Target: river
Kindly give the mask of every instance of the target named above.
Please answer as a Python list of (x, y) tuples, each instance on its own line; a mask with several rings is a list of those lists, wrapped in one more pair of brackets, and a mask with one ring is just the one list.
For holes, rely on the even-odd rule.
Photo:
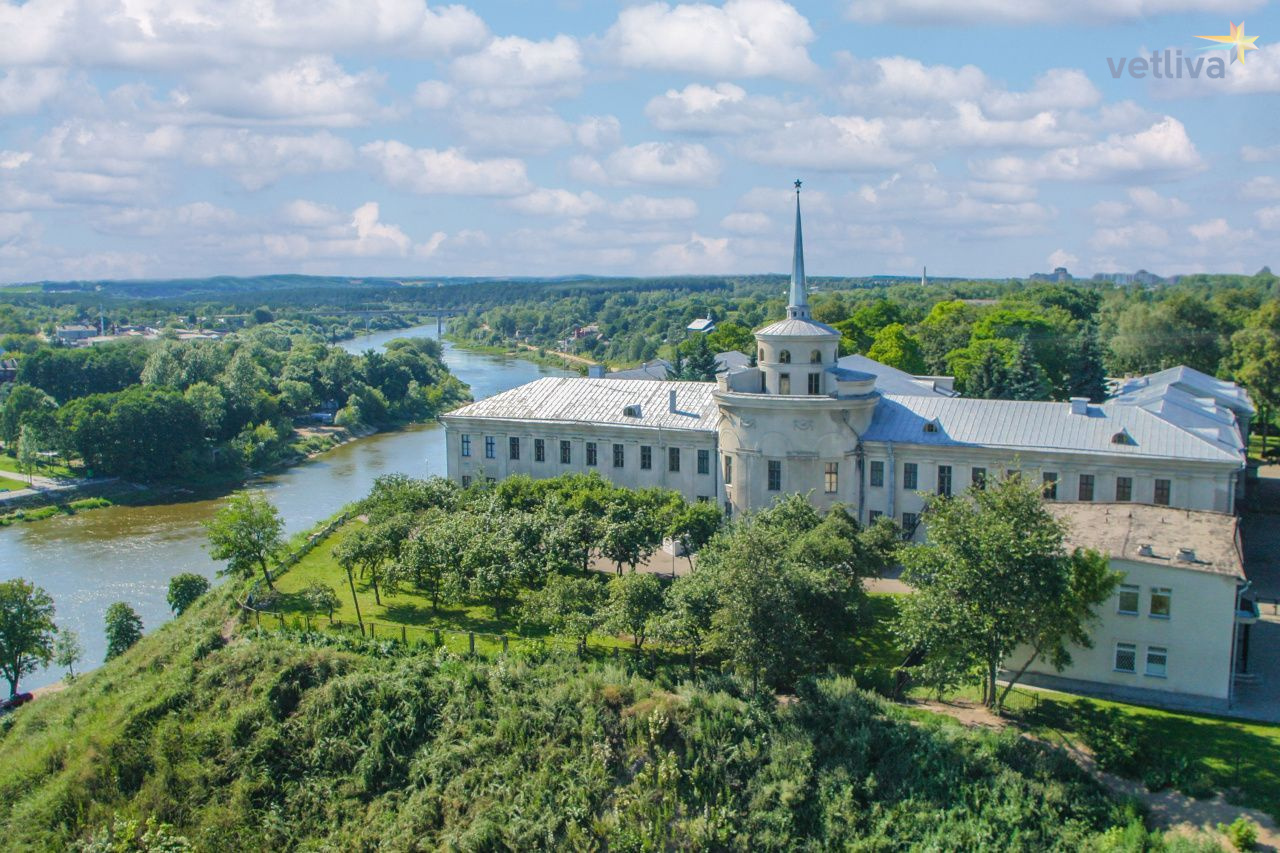
[[(148, 629), (171, 618), (165, 598), (170, 576), (187, 570), (213, 577), (220, 566), (207, 556), (202, 523), (218, 511), (223, 497), (149, 506), (117, 506), (0, 529), (0, 581), (21, 576), (43, 588), (54, 598), (57, 625), (77, 631), (85, 651), (82, 668), (98, 666), (105, 653), (103, 615), (111, 602), (126, 601), (137, 610)], [(418, 477), (445, 473), (444, 434), (441, 425), (434, 423), (372, 436), (343, 445), (308, 462), (253, 481), (249, 486), (265, 493), (281, 512), (287, 535), (307, 528), (368, 492), (376, 476), (398, 472)], [(521, 359), (468, 352), (445, 342), (444, 360), (454, 374), (469, 385), (476, 400), (545, 376), (570, 374)], [(437, 337), (435, 324), (356, 337), (338, 344), (352, 353), (380, 347), (397, 337)], [(21, 686), (27, 690), (56, 681), (64, 674), (55, 667), (26, 677)]]

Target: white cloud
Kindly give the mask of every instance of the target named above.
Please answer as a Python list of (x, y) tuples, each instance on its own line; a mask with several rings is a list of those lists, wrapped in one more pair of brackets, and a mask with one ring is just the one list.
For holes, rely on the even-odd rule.
[(354, 152), (349, 142), (326, 131), (305, 135), (276, 135), (255, 133), (247, 130), (211, 130), (187, 133), (188, 145), (183, 154), (183, 160), (205, 167), (228, 170), (246, 189), (259, 189), (274, 183), (284, 176), (339, 171), (350, 168), (354, 161)]
[(1272, 42), (1247, 53), (1243, 64), (1233, 62), (1230, 50), (1210, 54), (1222, 57), (1227, 66), (1225, 76), (1211, 79), (1204, 71), (1196, 78), (1187, 77), (1168, 79), (1167, 75), (1159, 83), (1153, 83), (1155, 93), (1164, 98), (1195, 97), (1216, 97), (1224, 95), (1251, 95), (1280, 93), (1280, 43)]
[(882, 57), (868, 60), (859, 60), (846, 53), (838, 55), (842, 79), (835, 90), (845, 101), (852, 104), (892, 108), (909, 103), (940, 101), (974, 100), (982, 96), (991, 85), (984, 72), (974, 64), (957, 67), (942, 65), (927, 65), (917, 59), (901, 56)]
[(284, 205), (281, 211), (281, 218), (286, 224), (309, 228), (317, 228), (331, 226), (341, 222), (343, 216), (335, 207), (302, 199), (296, 199)]
[(602, 116), (590, 116), (582, 119), (576, 127), (575, 132), (578, 143), (585, 148), (595, 150), (615, 147), (621, 142), (621, 124), (615, 116), (609, 115)]
[(534, 113), (509, 113), (463, 112), (457, 116), (457, 124), (471, 143), (487, 152), (544, 153), (569, 144), (574, 139), (574, 129), (558, 115), (550, 111)]
[(1025, 92), (994, 91), (987, 94), (983, 100), (984, 107), (992, 115), (998, 117), (1015, 117), (1031, 115), (1046, 110), (1082, 110), (1097, 106), (1102, 100), (1102, 95), (1084, 72), (1078, 69), (1057, 68), (1048, 70), (1037, 77), (1031, 89)]
[[(1280, 178), (1270, 175), (1266, 175), (1246, 180), (1241, 187), (1241, 195), (1246, 198), (1269, 200), (1274, 199), (1280, 199)], [(12, 152), (0, 152), (0, 168), (4, 168), (4, 155)]]
[(1140, 212), (1150, 217), (1176, 218), (1186, 216), (1192, 212), (1190, 206), (1178, 198), (1170, 196), (1163, 196), (1148, 187), (1135, 187), (1128, 190), (1128, 195), (1135, 208)]
[(670, 4), (659, 2), (625, 8), (602, 39), (602, 56), (623, 66), (696, 73), (718, 78), (765, 76), (805, 78), (815, 71), (805, 46), (816, 38), (808, 22), (795, 8), (781, 0), (729, 0), (719, 7), (705, 3)]
[(440, 150), (428, 148), (416, 149), (397, 141), (380, 140), (362, 146), (360, 151), (373, 166), (377, 175), (389, 186), (420, 194), (441, 194), (491, 196), (512, 196), (524, 194), (532, 189), (523, 160), (509, 158), (472, 160), (455, 148)]
[(730, 238), (716, 238), (704, 236), (694, 232), (687, 240), (662, 246), (653, 252), (652, 263), (656, 269), (676, 273), (698, 273), (729, 272), (735, 261), (730, 249)]
[(799, 115), (798, 105), (784, 103), (775, 98), (750, 95), (742, 88), (732, 83), (720, 83), (712, 87), (692, 83), (681, 90), (672, 89), (650, 100), (645, 109), (646, 115), (657, 129), (666, 131), (733, 135), (771, 128)]
[(951, 0), (848, 0), (848, 14), (854, 20), (867, 23), (889, 23), (937, 25), (1030, 25), (1043, 23), (1074, 22), (1095, 25), (1120, 20), (1146, 19), (1161, 15), (1196, 12), (1223, 14), (1238, 14), (1244, 10), (1259, 7), (1265, 0), (1129, 0), (1123, 3), (1115, 3), (1108, 0), (1076, 0), (1067, 4), (1056, 0), (976, 0), (966, 3), (956, 3)]
[(0, 213), (0, 244), (9, 245), (34, 237), (38, 232), (38, 226), (30, 213), (23, 212), (19, 213)]
[(0, 79), (0, 116), (34, 113), (38, 111), (49, 102), (61, 94), (66, 84), (66, 73), (60, 69), (44, 68), (11, 68)]
[(1268, 146), (1260, 146), (1246, 145), (1241, 147), (1241, 157), (1247, 162), (1267, 162), (1276, 160), (1280, 160), (1280, 144)]
[(195, 202), (171, 208), (156, 208), (128, 207), (111, 210), (94, 220), (92, 224), (95, 229), (104, 233), (151, 237), (174, 233), (195, 232), (202, 234), (225, 231), (236, 224), (239, 218), (235, 211), (206, 202)]
[(721, 227), (730, 232), (743, 235), (753, 235), (769, 233), (775, 229), (773, 223), (768, 215), (760, 212), (739, 212), (726, 215), (720, 222)]
[(774, 133), (755, 136), (744, 141), (743, 153), (749, 158), (760, 162), (782, 166), (797, 166), (828, 170), (885, 168), (905, 164), (913, 155), (891, 139), (883, 119), (870, 119), (859, 116), (819, 116), (788, 123)]
[(578, 179), (610, 184), (643, 184), (685, 186), (709, 186), (714, 184), (720, 170), (719, 162), (704, 145), (698, 144), (659, 142), (647, 142), (615, 150), (602, 162), (589, 157), (579, 156), (570, 160), (570, 170)]
[(588, 190), (578, 194), (564, 189), (539, 188), (525, 195), (515, 197), (505, 202), (509, 207), (521, 212), (536, 215), (552, 216), (581, 217), (602, 210), (605, 205), (604, 199)]
[(1101, 181), (1143, 176), (1169, 177), (1191, 173), (1203, 167), (1200, 156), (1180, 121), (1167, 116), (1142, 132), (1131, 134), (1113, 134), (1103, 141), (1053, 150), (1034, 160), (1016, 157), (1003, 157), (971, 164), (971, 169), (980, 179), (1018, 183), (1031, 183), (1046, 180), (1069, 181)]
[(1256, 211), (1255, 215), (1259, 222), (1260, 227), (1266, 230), (1276, 231), (1280, 230), (1280, 206), (1272, 206), (1274, 207), (1262, 208)]
[(1048, 256), (1047, 261), (1050, 269), (1055, 269), (1059, 267), (1063, 267), (1070, 268), (1076, 266), (1079, 262), (1079, 257), (1063, 249), (1057, 249)]
[(845, 244), (864, 252), (883, 254), (900, 254), (906, 249), (906, 238), (899, 227), (868, 224), (851, 224), (845, 227), (843, 235)]
[(1090, 243), (1097, 251), (1108, 251), (1139, 248), (1153, 248), (1166, 246), (1171, 241), (1168, 232), (1160, 226), (1149, 222), (1139, 222), (1129, 225), (1110, 227), (1095, 231)]
[(454, 88), (446, 82), (434, 80), (427, 80), (419, 83), (415, 90), (413, 100), (417, 107), (430, 110), (441, 109), (449, 105), (455, 94)]
[(479, 52), (459, 57), (452, 62), (451, 73), (456, 82), (470, 88), (471, 97), (480, 102), (498, 106), (516, 106), (536, 100), (569, 96), (576, 93), (585, 74), (580, 47), (576, 39), (562, 34), (550, 40), (533, 41), (516, 36), (494, 38)]
[(693, 199), (679, 197), (655, 197), (640, 195), (631, 195), (610, 207), (609, 213), (613, 218), (624, 221), (664, 221), (694, 218), (699, 210), (696, 203)]
[(268, 256), (279, 259), (300, 260), (319, 258), (350, 258), (407, 257), (411, 254), (422, 256), (432, 255), (446, 239), (444, 232), (435, 232), (426, 242), (415, 246), (412, 240), (399, 226), (382, 221), (379, 203), (370, 201), (356, 208), (346, 221), (327, 225), (317, 234), (279, 233), (262, 235), (261, 244)]
[(239, 68), (233, 71), (215, 70), (195, 75), (189, 88), (175, 92), (174, 98), (183, 110), (209, 113), (234, 119), (278, 123), (336, 127), (360, 125), (372, 118), (379, 110), (376, 93), (384, 81), (383, 75), (367, 70), (354, 75), (348, 73), (330, 56), (305, 56), (288, 65), (258, 75)]

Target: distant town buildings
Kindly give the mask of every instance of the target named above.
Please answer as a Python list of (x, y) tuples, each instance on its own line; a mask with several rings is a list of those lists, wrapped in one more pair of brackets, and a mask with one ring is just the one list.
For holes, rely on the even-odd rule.
[(709, 333), (715, 330), (716, 324), (708, 314), (708, 317), (701, 319), (695, 319), (687, 325), (686, 330), (692, 333)]

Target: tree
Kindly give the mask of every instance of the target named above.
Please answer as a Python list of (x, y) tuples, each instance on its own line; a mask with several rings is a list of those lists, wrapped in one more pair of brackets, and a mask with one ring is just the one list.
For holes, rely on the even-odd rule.
[(727, 321), (718, 324), (715, 330), (705, 336), (711, 349), (715, 352), (737, 351), (747, 355), (752, 355), (756, 350), (755, 340), (751, 330), (739, 323), (731, 321)]
[(107, 642), (106, 660), (109, 661), (122, 654), (135, 644), (142, 637), (143, 623), (138, 614), (126, 602), (115, 602), (108, 607), (105, 616), (105, 630)]
[(990, 399), (1000, 399), (1005, 397), (1007, 393), (1008, 376), (1003, 357), (999, 350), (993, 346), (982, 347), (981, 353), (968, 378), (964, 383), (965, 394), (971, 398)]
[(248, 578), (256, 567), (260, 568), (269, 589), (275, 590), (268, 565), (284, 546), (282, 536), (283, 522), (278, 511), (264, 496), (246, 491), (240, 491), (232, 495), (222, 509), (205, 525), (211, 546), (211, 556), (215, 559), (226, 559), (228, 563), (226, 571), (236, 576)]
[(685, 359), (683, 367), (680, 373), (680, 378), (692, 381), (714, 381), (717, 373), (718, 367), (714, 352), (711, 347), (706, 336), (701, 334), (696, 336), (685, 345)]
[(595, 576), (552, 575), (542, 588), (526, 594), (522, 603), (523, 616), (528, 620), (546, 626), (553, 634), (574, 639), (580, 655), (585, 653), (589, 636), (600, 627), (604, 620), (603, 606), (606, 588)]
[(713, 629), (712, 621), (718, 606), (717, 589), (713, 572), (698, 571), (678, 578), (669, 586), (664, 597), (664, 608), (654, 626), (655, 633), (660, 640), (688, 648), (691, 670), (696, 670), (697, 661)]
[(1089, 323), (1082, 327), (1077, 339), (1073, 366), (1068, 373), (1068, 388), (1069, 396), (1086, 398), (1095, 402), (1101, 402), (1106, 396), (1106, 380), (1102, 349), (1098, 339), (1098, 331), (1096, 325)]
[(30, 424), (23, 424), (20, 429), (17, 445), (17, 460), (19, 469), (27, 475), (29, 484), (34, 484), (34, 472), (40, 458), (36, 435)]
[(54, 639), (57, 629), (53, 621), (54, 605), (51, 597), (42, 589), (21, 578), (0, 582), (0, 671), (9, 683), (11, 697), (16, 694), (19, 681), (22, 677), (49, 663), (52, 658)]
[(657, 528), (652, 516), (636, 503), (633, 495), (617, 492), (605, 512), (601, 526), (599, 548), (601, 555), (614, 562), (618, 575), (622, 574), (622, 564), (627, 564), (633, 568), (653, 553), (661, 538), (661, 530)]
[(692, 570), (692, 554), (703, 547), (719, 529), (723, 521), (723, 516), (719, 508), (709, 501), (699, 501), (684, 506), (676, 515), (667, 533), (669, 537), (679, 542), (684, 550)]
[(42, 390), (31, 385), (15, 384), (10, 390), (0, 410), (0, 437), (8, 447), (13, 447), (19, 439), (20, 429), (24, 420), (30, 413), (42, 410), (54, 411), (57, 405), (53, 398)]
[(83, 658), (84, 650), (77, 633), (69, 629), (63, 628), (58, 631), (53, 650), (53, 660), (58, 666), (67, 670), (68, 680), (75, 679), (74, 667)]
[(331, 624), (333, 620), (333, 613), (340, 605), (340, 599), (334, 589), (317, 581), (312, 581), (302, 592), (302, 596), (308, 607), (313, 611), (326, 613)]
[(634, 572), (614, 577), (609, 584), (609, 595), (607, 621), (612, 630), (632, 635), (635, 649), (642, 649), (651, 622), (661, 609), (663, 599), (661, 582), (654, 574)]
[(431, 600), (433, 610), (438, 610), (441, 601), (449, 598), (450, 582), (456, 560), (458, 537), (466, 520), (459, 514), (449, 514), (433, 509), (420, 516), (418, 525), (400, 550), (398, 559), (388, 568), (386, 579), (390, 586), (398, 587), (407, 583), (426, 594)]
[[(1064, 550), (1065, 527), (1046, 509), (1038, 487), (1012, 476), (952, 498), (931, 496), (924, 511), (929, 530), (929, 542), (901, 549), (898, 556), (904, 567), (903, 580), (916, 591), (904, 599), (894, 627), (906, 647), (921, 650), (939, 675), (982, 667), (985, 703), (998, 713), (1005, 697), (997, 692), (996, 678), (1003, 663), (1020, 647), (1031, 646), (1033, 658), (1044, 659), (1060, 669), (1071, 661), (1067, 643), (1087, 641), (1087, 628), (1095, 607), (1108, 597), (1117, 577), (1105, 569), (1106, 560), (1095, 555), (1070, 555)], [(1010, 675), (1010, 684), (1015, 683), (1021, 672)]]
[[(1231, 353), (1228, 361), (1231, 372), (1235, 379), (1244, 384), (1265, 408), (1273, 412), (1280, 408), (1280, 299), (1274, 299), (1265, 303), (1249, 317), (1244, 328), (1236, 332), (1231, 339)], [(1264, 411), (1261, 421), (1263, 432), (1263, 453), (1266, 449), (1268, 421)]]
[(1020, 338), (1012, 360), (1008, 366), (1006, 391), (1009, 399), (1027, 401), (1048, 399), (1050, 391), (1050, 384), (1045, 371), (1036, 360), (1028, 339), (1024, 336)]
[(170, 579), (168, 587), (167, 600), (172, 611), (179, 616), (185, 613), (187, 609), (209, 589), (210, 585), (208, 580), (203, 576), (195, 573), (185, 572), (174, 576)]
[(876, 332), (872, 343), (866, 354), (868, 358), (912, 374), (923, 374), (927, 369), (919, 341), (914, 337), (907, 333), (904, 325), (900, 323), (891, 323)]

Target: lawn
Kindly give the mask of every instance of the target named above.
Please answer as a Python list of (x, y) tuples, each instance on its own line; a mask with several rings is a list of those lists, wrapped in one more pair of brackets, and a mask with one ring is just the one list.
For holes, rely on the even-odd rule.
[(0, 476), (0, 492), (13, 491), (29, 488), (28, 483), (23, 480), (15, 479), (3, 476)]
[[(76, 472), (64, 465), (42, 462), (36, 468), (34, 473), (41, 476), (52, 477), (72, 477), (77, 476)], [(25, 477), (25, 472), (21, 472), (17, 459), (5, 453), (0, 453), (0, 470)]]

